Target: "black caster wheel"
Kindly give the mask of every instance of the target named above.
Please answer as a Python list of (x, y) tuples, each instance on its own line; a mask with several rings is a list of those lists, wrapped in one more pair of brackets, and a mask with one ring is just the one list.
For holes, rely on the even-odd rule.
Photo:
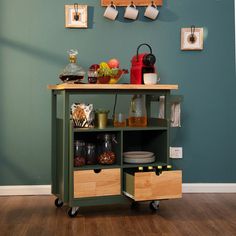
[(149, 205), (149, 208), (153, 211), (157, 211), (159, 208), (159, 201), (151, 201)]
[(138, 207), (138, 202), (133, 201), (130, 206), (132, 210), (133, 209), (137, 209)]
[(60, 208), (61, 207), (63, 206), (63, 201), (58, 198), (54, 200), (56, 201), (54, 202), (56, 207)]
[(72, 218), (77, 216), (79, 211), (79, 207), (73, 207), (69, 209), (68, 212), (68, 216)]

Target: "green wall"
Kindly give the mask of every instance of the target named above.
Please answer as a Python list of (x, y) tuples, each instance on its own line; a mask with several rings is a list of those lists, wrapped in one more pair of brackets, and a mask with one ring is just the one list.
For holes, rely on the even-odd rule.
[[(165, 0), (158, 19), (153, 22), (147, 20), (142, 17), (143, 9), (138, 20), (131, 23), (123, 19), (124, 8), (119, 9), (120, 15), (117, 21), (112, 22), (102, 17), (104, 10), (100, 5), (100, 0), (79, 1), (89, 5), (89, 29), (64, 29), (64, 4), (73, 4), (73, 1), (60, 0), (54, 1), (40, 0), (0, 0), (0, 135), (0, 185), (50, 184), (50, 92), (45, 88), (49, 84), (59, 83), (57, 75), (67, 63), (66, 50), (70, 48), (79, 48), (79, 62), (85, 69), (91, 64), (115, 57), (120, 58), (122, 68), (129, 68), (131, 57), (135, 54), (137, 46), (142, 42), (146, 42), (152, 45), (153, 51), (157, 57), (157, 63), (162, 83), (180, 84), (178, 94), (184, 95), (184, 102), (182, 108), (182, 128), (173, 130), (172, 146), (184, 146), (184, 159), (173, 162), (176, 167), (183, 169), (184, 182), (236, 182), (236, 176), (235, 171), (236, 161), (234, 149), (235, 145), (236, 121), (235, 88), (236, 88), (234, 50), (234, 0)], [(180, 50), (180, 27), (188, 27), (193, 24), (203, 27), (205, 31), (204, 50), (200, 52), (184, 52)], [(99, 96), (95, 100), (106, 106), (106, 98)], [(120, 109), (127, 109), (119, 102)]]

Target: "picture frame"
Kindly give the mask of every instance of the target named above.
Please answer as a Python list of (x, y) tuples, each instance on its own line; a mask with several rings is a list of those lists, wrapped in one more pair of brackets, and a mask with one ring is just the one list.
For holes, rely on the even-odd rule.
[(88, 15), (87, 10), (88, 12), (88, 6), (86, 5), (81, 5), (75, 4), (73, 5), (65, 5), (65, 27), (68, 28), (88, 28)]
[[(194, 32), (193, 33), (192, 28), (181, 28), (181, 50), (203, 50), (203, 35), (204, 33), (203, 28), (194, 28)], [(194, 40), (191, 41), (191, 35), (194, 39)]]

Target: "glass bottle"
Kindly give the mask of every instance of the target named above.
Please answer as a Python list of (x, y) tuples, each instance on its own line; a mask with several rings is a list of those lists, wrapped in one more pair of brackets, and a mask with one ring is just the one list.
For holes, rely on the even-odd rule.
[(101, 134), (103, 135), (99, 135), (98, 138), (100, 142), (98, 159), (98, 163), (101, 164), (114, 164), (116, 160), (116, 156), (114, 151), (113, 148), (113, 143), (117, 143), (116, 138), (115, 140), (115, 135), (111, 134)]
[(91, 143), (88, 143), (86, 146), (86, 164), (91, 165), (93, 165), (97, 163), (96, 156), (96, 154), (95, 145)]
[(74, 144), (74, 167), (78, 167), (83, 166), (86, 164), (85, 149), (85, 142), (82, 140), (76, 140)]
[(71, 62), (67, 65), (59, 76), (59, 77), (63, 82), (68, 83), (81, 83), (81, 80), (83, 80), (85, 75), (85, 71), (82, 67), (77, 64), (77, 60), (78, 50), (77, 50), (72, 49), (68, 51), (69, 57), (69, 62)]
[(146, 127), (147, 125), (147, 114), (146, 109), (144, 96), (139, 94), (135, 95), (133, 95), (130, 106), (129, 111), (128, 125), (131, 127)]

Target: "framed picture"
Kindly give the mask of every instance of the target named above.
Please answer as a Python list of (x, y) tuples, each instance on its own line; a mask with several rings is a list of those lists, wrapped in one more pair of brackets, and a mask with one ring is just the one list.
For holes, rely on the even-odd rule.
[(190, 28), (182, 28), (181, 31), (181, 50), (203, 50), (203, 28), (198, 28), (192, 27)]
[(75, 4), (73, 5), (65, 5), (65, 27), (68, 28), (86, 28), (88, 27), (87, 10), (87, 5), (81, 5)]

